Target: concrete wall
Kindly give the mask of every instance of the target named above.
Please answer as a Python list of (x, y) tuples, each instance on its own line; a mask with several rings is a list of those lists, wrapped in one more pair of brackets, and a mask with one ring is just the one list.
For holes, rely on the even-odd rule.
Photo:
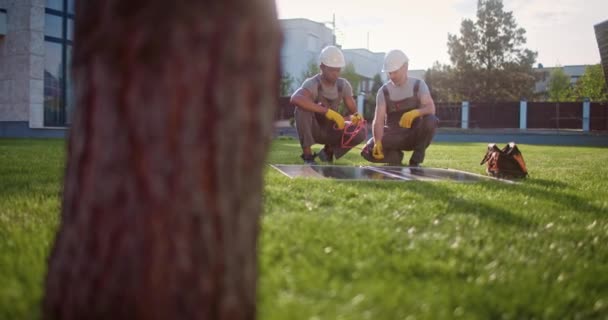
[(6, 9), (7, 23), (7, 35), (0, 38), (0, 122), (27, 122), (31, 128), (38, 128), (43, 126), (43, 98), (44, 84), (43, 80), (44, 64), (44, 0), (0, 0), (0, 8)]
[(371, 79), (377, 74), (381, 73), (382, 66), (384, 57), (384, 53), (380, 53), (372, 52), (366, 49), (345, 49), (343, 50), (347, 63), (352, 63), (355, 67), (356, 72), (360, 75), (367, 78)]
[(299, 87), (302, 73), (306, 71), (309, 62), (313, 61), (318, 64), (318, 55), (323, 47), (333, 44), (334, 40), (332, 30), (327, 27), (323, 24), (306, 19), (285, 19), (280, 21), (284, 36), (284, 43), (281, 52), (281, 57), (283, 72), (288, 73), (293, 77), (295, 81), (292, 85), (292, 91)]
[[(297, 89), (303, 80), (301, 77), (303, 72), (307, 71), (308, 63), (312, 61), (318, 64), (318, 55), (323, 47), (334, 44), (334, 37), (331, 29), (322, 23), (317, 22), (306, 19), (284, 19), (280, 21), (284, 36), (284, 43), (281, 51), (281, 55), (283, 72), (289, 73), (295, 81), (292, 85), (292, 90)], [(343, 51), (347, 63), (353, 63), (358, 74), (367, 79), (373, 79), (374, 76), (381, 71), (384, 53), (378, 53), (372, 52), (366, 49), (345, 49)]]

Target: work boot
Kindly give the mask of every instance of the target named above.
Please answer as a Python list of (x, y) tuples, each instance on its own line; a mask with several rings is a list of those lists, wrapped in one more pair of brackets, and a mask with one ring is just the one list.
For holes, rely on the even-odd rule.
[(317, 155), (322, 162), (333, 163), (334, 159), (333, 150), (327, 145), (325, 145), (325, 146)]
[(318, 164), (317, 163), (315, 160), (316, 154), (302, 154), (301, 157), (303, 160), (305, 164), (314, 165)]
[(424, 170), (421, 168), (419, 163), (415, 161), (410, 159), (409, 162), (409, 169), (411, 174), (423, 176), (424, 174)]

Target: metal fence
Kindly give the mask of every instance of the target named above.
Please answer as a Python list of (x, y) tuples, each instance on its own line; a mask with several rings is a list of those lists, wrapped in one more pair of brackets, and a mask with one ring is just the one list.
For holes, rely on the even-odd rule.
[(462, 105), (459, 103), (442, 103), (440, 104), (436, 104), (436, 114), (440, 121), (440, 126), (443, 127), (460, 128), (462, 125)]
[(469, 128), (519, 128), (519, 112), (520, 106), (519, 102), (515, 103), (511, 102), (482, 103), (470, 102), (469, 121)]
[(544, 128), (555, 129), (581, 129), (583, 124), (583, 112), (582, 103), (574, 102), (561, 102), (557, 103), (535, 102), (528, 102), (528, 118), (527, 127), (533, 129), (540, 129)]
[[(576, 130), (585, 130), (585, 122), (589, 131), (608, 131), (608, 101), (604, 102), (537, 102), (516, 101), (512, 102), (496, 102), (490, 103), (478, 102), (436, 103), (436, 114), (440, 121), (440, 127), (451, 128), (502, 128)], [(293, 118), (294, 106), (289, 104), (289, 97), (280, 97), (276, 117), (276, 120)], [(373, 106), (365, 106), (365, 107), (373, 110)]]
[(608, 131), (608, 101), (606, 102), (592, 102), (590, 108), (590, 130), (595, 131)]

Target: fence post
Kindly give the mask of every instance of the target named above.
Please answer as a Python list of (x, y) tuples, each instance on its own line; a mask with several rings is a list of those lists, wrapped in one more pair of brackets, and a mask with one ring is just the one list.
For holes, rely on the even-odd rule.
[(467, 101), (463, 101), (462, 103), (461, 122), (461, 128), (464, 129), (468, 129), (469, 125), (469, 102)]
[(520, 129), (527, 129), (527, 101), (526, 99), (522, 99), (520, 102), (520, 123), (519, 125)]
[(583, 131), (587, 132), (590, 131), (590, 102), (589, 98), (585, 98), (583, 102), (583, 117), (582, 121)]
[(357, 97), (357, 112), (360, 114), (358, 115), (364, 116), (364, 102), (365, 94), (362, 92), (361, 91)]

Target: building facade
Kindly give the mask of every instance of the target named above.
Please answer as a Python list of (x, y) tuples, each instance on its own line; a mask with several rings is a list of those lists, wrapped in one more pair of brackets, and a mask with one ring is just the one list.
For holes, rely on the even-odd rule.
[[(319, 65), (318, 57), (321, 50), (328, 45), (340, 45), (335, 43), (335, 37), (332, 30), (324, 24), (306, 19), (282, 19), (280, 21), (284, 37), (284, 42), (281, 53), (283, 74), (290, 76), (293, 80), (291, 87), (291, 92), (295, 91), (303, 80), (303, 76), (311, 63)], [(381, 73), (384, 54), (383, 52), (373, 52), (366, 49), (342, 49), (347, 63), (352, 63), (357, 73), (362, 79), (359, 88), (353, 88), (356, 95), (360, 91), (367, 92), (371, 89), (374, 76), (380, 73), (383, 79), (387, 79)]]
[(564, 72), (570, 79), (570, 85), (574, 86), (579, 79), (579, 78), (583, 76), (588, 65), (572, 65), (553, 67), (545, 67), (539, 64), (533, 71), (537, 76), (537, 80), (535, 86), (535, 93), (540, 94), (546, 93), (548, 91), (548, 87), (552, 72), (557, 69), (561, 68)]
[(381, 72), (385, 53), (381, 52), (373, 52), (367, 49), (363, 49), (344, 49), (343, 51), (347, 63), (351, 63), (354, 65), (356, 73), (362, 78), (359, 84), (359, 88), (353, 88), (356, 94), (360, 92), (367, 93), (371, 92), (373, 84), (373, 80), (376, 75), (380, 75), (383, 82), (386, 78), (385, 75)]
[(70, 63), (73, 30), (74, 0), (0, 0), (0, 8), (5, 21), (5, 32), (0, 37), (0, 136), (41, 137), (60, 137), (65, 135), (65, 128), (69, 126), (73, 102), (68, 67)]
[(284, 76), (289, 76), (293, 80), (290, 92), (299, 87), (303, 75), (308, 69), (310, 63), (318, 64), (318, 56), (320, 52), (325, 46), (335, 44), (335, 39), (332, 30), (321, 23), (305, 19), (282, 19), (280, 23), (283, 33), (283, 45), (281, 51), (281, 55), (282, 71)]

